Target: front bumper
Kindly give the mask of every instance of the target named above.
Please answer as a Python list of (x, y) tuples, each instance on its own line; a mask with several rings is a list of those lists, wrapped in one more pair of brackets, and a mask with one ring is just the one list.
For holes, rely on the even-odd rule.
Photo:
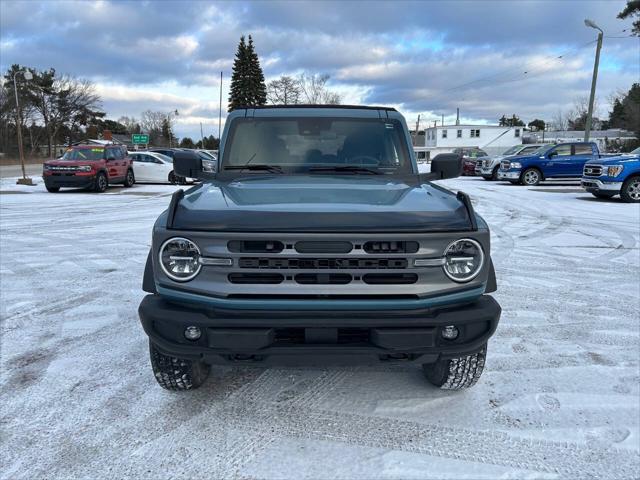
[(619, 193), (621, 190), (623, 182), (608, 182), (593, 178), (589, 177), (587, 178), (583, 177), (581, 180), (581, 185), (586, 191), (591, 192), (596, 192)]
[[(485, 294), (472, 303), (414, 310), (368, 311), (310, 311), (300, 310), (258, 311), (218, 310), (193, 305), (170, 302), (157, 295), (147, 295), (141, 303), (138, 311), (143, 328), (153, 343), (163, 352), (177, 357), (202, 360), (209, 364), (226, 363), (242, 360), (261, 361), (279, 363), (292, 361), (297, 365), (300, 360), (335, 359), (349, 363), (400, 360), (431, 364), (441, 358), (452, 358), (478, 352), (495, 331), (501, 314), (501, 308), (492, 297)], [(443, 340), (440, 333), (443, 326), (455, 325), (460, 333), (456, 340)], [(187, 340), (184, 336), (186, 326), (198, 326), (203, 333), (198, 341)]]
[(479, 169), (479, 174), (483, 176), (492, 176), (493, 174), (493, 168), (489, 167), (481, 167), (483, 168)]
[(87, 175), (80, 175), (64, 173), (57, 174), (44, 174), (43, 179), (46, 186), (51, 187), (89, 188), (94, 186), (95, 182), (95, 175), (91, 174)]
[(498, 173), (498, 179), (501, 180), (519, 180), (521, 174), (521, 170), (513, 171), (505, 171), (499, 170)]

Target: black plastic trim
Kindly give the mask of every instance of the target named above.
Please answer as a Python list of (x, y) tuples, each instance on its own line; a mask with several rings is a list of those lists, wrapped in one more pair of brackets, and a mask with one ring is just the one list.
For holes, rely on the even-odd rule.
[(174, 225), (175, 218), (178, 205), (184, 196), (184, 189), (180, 189), (175, 191), (171, 198), (170, 204), (168, 209), (167, 222), (167, 226), (166, 224), (167, 229), (172, 229)]

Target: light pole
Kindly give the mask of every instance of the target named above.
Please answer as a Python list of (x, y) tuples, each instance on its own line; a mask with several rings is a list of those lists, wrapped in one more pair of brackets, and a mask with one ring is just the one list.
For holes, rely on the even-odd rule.
[(169, 147), (172, 148), (172, 139), (173, 133), (172, 135), (171, 121), (171, 117), (172, 115), (177, 116), (179, 116), (179, 112), (176, 108), (173, 112), (169, 112), (167, 115), (168, 130), (169, 142)]
[(588, 111), (585, 128), (584, 140), (585, 142), (589, 141), (592, 122), (593, 110), (594, 106), (596, 85), (600, 54), (603, 38), (603, 30), (599, 27), (591, 20), (585, 18), (584, 22), (587, 27), (593, 28), (598, 30), (596, 53), (593, 72), (590, 96)]
[(21, 163), (22, 173), (22, 178), (17, 179), (17, 184), (30, 185), (34, 185), (32, 179), (27, 177), (25, 168), (22, 135), (21, 127), (22, 123), (17, 86), (16, 76), (21, 73), (26, 81), (32, 80), (33, 76), (28, 69), (16, 71), (13, 75), (14, 90), (16, 106), (16, 116), (17, 120), (16, 125), (18, 144), (19, 155)]

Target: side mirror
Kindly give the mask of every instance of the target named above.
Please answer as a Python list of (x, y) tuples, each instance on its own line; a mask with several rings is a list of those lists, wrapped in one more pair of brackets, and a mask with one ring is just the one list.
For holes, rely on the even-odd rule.
[(558, 155), (558, 152), (557, 151), (553, 151), (548, 154), (548, 158), (553, 158), (553, 157)]
[(459, 177), (461, 175), (463, 166), (463, 159), (460, 154), (450, 153), (448, 154), (440, 154), (434, 157), (431, 163), (431, 172), (430, 177), (434, 180), (453, 178)]
[(174, 171), (176, 175), (183, 177), (196, 178), (202, 178), (203, 174), (202, 161), (197, 153), (192, 151), (176, 151), (173, 160)]

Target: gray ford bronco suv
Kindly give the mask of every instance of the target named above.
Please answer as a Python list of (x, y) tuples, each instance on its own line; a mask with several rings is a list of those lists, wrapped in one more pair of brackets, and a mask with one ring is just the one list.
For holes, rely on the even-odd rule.
[(169, 206), (156, 221), (142, 286), (147, 293), (139, 308), (140, 320), (150, 342), (151, 363), (157, 382), (168, 390), (186, 390), (200, 386), (207, 378), (210, 364), (242, 362), (354, 361), (411, 362), (421, 364), (428, 381), (444, 389), (460, 389), (474, 385), (483, 371), (488, 339), (496, 329), (502, 309), (489, 294), (497, 289), (490, 253), (490, 236), (487, 224), (474, 210), (467, 194), (445, 190), (431, 181), (459, 176), (462, 166), (458, 154), (440, 155), (433, 159), (431, 173), (419, 173), (404, 118), (393, 108), (342, 106), (272, 106), (234, 110), (226, 120), (217, 168), (205, 165), (194, 152), (177, 152), (173, 164), (178, 175), (201, 179), (202, 184), (174, 193)]

